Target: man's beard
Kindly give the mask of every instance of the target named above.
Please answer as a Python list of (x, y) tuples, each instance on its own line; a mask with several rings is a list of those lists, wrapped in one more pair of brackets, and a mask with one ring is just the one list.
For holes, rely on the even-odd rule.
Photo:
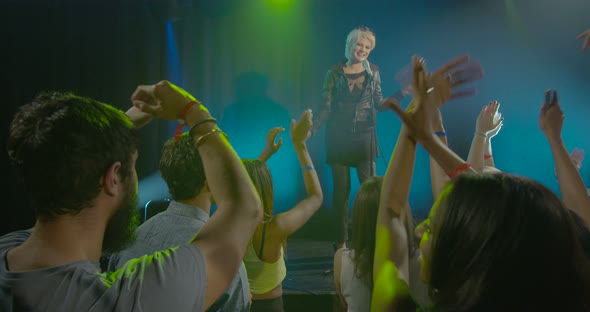
[(139, 222), (139, 210), (137, 209), (138, 199), (136, 189), (131, 182), (131, 177), (129, 177), (125, 183), (125, 196), (118, 206), (116, 211), (107, 224), (103, 240), (102, 249), (103, 252), (110, 253), (116, 252), (124, 249), (132, 244), (136, 238), (135, 230), (137, 229)]

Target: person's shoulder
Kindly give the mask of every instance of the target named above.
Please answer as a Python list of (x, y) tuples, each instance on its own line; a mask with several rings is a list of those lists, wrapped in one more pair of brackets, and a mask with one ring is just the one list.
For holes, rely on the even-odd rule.
[(17, 246), (23, 243), (31, 236), (32, 230), (33, 229), (29, 229), (27, 230), (21, 230), (12, 232), (0, 237), (0, 251), (1, 251), (8, 248), (12, 248)]
[(343, 67), (346, 63), (345, 59), (344, 61), (339, 62), (329, 67), (328, 72), (329, 73), (335, 74), (343, 72)]
[[(141, 306), (150, 307), (150, 311), (164, 311), (166, 307), (170, 310), (177, 311), (201, 310), (205, 300), (206, 270), (203, 256), (194, 244), (189, 244), (181, 247), (174, 247), (137, 258), (133, 258), (127, 262), (117, 271), (104, 274), (103, 278), (105, 285), (110, 285), (109, 290), (116, 293), (117, 299), (117, 305), (125, 309), (129, 310), (129, 305), (137, 304), (138, 296), (141, 296)], [(182, 297), (188, 300), (174, 300)]]
[(343, 248), (339, 248), (335, 253), (334, 256), (335, 258), (339, 258), (342, 257), (343, 254), (347, 254), (349, 250), (350, 249), (348, 249), (344, 247)]

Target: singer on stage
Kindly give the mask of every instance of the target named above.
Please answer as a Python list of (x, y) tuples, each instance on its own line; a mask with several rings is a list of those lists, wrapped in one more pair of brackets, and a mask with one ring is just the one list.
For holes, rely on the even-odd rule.
[[(371, 30), (365, 27), (359, 27), (351, 31), (347, 36), (345, 48), (345, 60), (333, 66), (328, 70), (324, 81), (320, 111), (314, 123), (312, 133), (316, 133), (324, 122), (326, 123), (326, 133), (325, 137), (327, 158), (327, 163), (331, 166), (334, 186), (333, 199), (333, 206), (335, 210), (338, 224), (338, 238), (336, 242), (338, 248), (344, 247), (347, 240), (347, 232), (350, 185), (350, 168), (355, 167), (360, 184), (375, 173), (375, 160), (377, 155), (376, 118), (376, 112), (385, 110), (383, 99), (379, 69), (376, 65), (369, 63), (367, 59), (375, 45), (375, 35)], [(398, 102), (404, 98), (400, 90), (390, 98)]]

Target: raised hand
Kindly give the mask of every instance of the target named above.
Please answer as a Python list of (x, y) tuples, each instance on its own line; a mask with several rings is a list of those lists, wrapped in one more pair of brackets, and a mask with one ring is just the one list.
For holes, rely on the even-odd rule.
[(434, 93), (434, 100), (439, 107), (451, 99), (467, 96), (474, 95), (477, 91), (475, 87), (471, 87), (462, 89), (465, 85), (473, 82), (482, 78), (483, 72), (479, 62), (471, 61), (468, 55), (463, 55), (449, 62), (431, 74), (430, 81), (431, 79)]
[(306, 109), (302, 114), (300, 118), (297, 122), (292, 118), (290, 128), (290, 133), (292, 140), (294, 144), (299, 143), (303, 143), (311, 136), (311, 132), (313, 125), (312, 120), (313, 116), (311, 109)]
[(283, 127), (273, 127), (267, 133), (265, 146), (259, 157), (259, 159), (266, 161), (275, 153), (279, 150), (283, 143), (283, 138), (279, 138), (277, 142), (277, 136), (285, 130)]
[(477, 119), (476, 124), (476, 131), (485, 137), (490, 138), (496, 135), (499, 131), (502, 126), (503, 118), (502, 120), (501, 115), (498, 111), (500, 104), (494, 100), (487, 105), (483, 107)]
[[(496, 112), (494, 115), (494, 123), (499, 125), (489, 132), (488, 133), (488, 139), (490, 139), (494, 137), (498, 134), (502, 127), (504, 118), (503, 118), (501, 113), (497, 111)], [(499, 104), (498, 107), (499, 109)]]
[[(159, 118), (170, 120), (177, 120), (185, 108), (186, 104), (192, 101), (196, 101), (194, 97), (181, 88), (165, 80), (153, 85), (140, 85), (132, 95), (131, 100), (134, 106), (138, 108), (143, 112), (153, 115)], [(210, 117), (208, 110), (199, 102), (198, 109), (202, 119)]]
[(576, 168), (579, 170), (581, 169), (584, 158), (585, 151), (582, 149), (574, 148), (570, 155), (570, 159)]
[(403, 67), (396, 73), (395, 78), (402, 87), (401, 88), (402, 93), (406, 96), (412, 94), (413, 94), (412, 81), (413, 83), (412, 75), (413, 73), (412, 64), (409, 64)]
[(541, 108), (540, 114), (538, 120), (539, 125), (542, 131), (548, 139), (559, 138), (561, 134), (564, 118), (563, 112), (560, 106), (558, 99), (557, 90), (547, 90), (545, 93), (545, 100)]
[(583, 39), (582, 50), (585, 51), (589, 46), (590, 48), (590, 29), (588, 29), (577, 36), (578, 41), (579, 40)]
[(413, 83), (412, 87), (415, 93), (413, 100), (406, 112), (393, 101), (385, 100), (385, 104), (391, 107), (402, 120), (412, 136), (419, 141), (433, 135), (432, 126), (432, 122), (438, 114), (438, 108), (433, 101), (432, 92), (432, 88), (427, 78), (427, 74), (424, 65), (424, 59), (414, 56), (412, 61), (413, 69)]

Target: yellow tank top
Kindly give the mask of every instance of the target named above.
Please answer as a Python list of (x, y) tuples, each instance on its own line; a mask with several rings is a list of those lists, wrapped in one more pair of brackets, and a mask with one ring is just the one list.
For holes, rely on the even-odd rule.
[(286, 275), (286, 267), (283, 255), (283, 247), (281, 246), (279, 259), (273, 263), (267, 263), (261, 260), (256, 253), (251, 240), (248, 245), (244, 260), (243, 261), (246, 267), (251, 293), (256, 294), (263, 294), (269, 292), (282, 283)]

